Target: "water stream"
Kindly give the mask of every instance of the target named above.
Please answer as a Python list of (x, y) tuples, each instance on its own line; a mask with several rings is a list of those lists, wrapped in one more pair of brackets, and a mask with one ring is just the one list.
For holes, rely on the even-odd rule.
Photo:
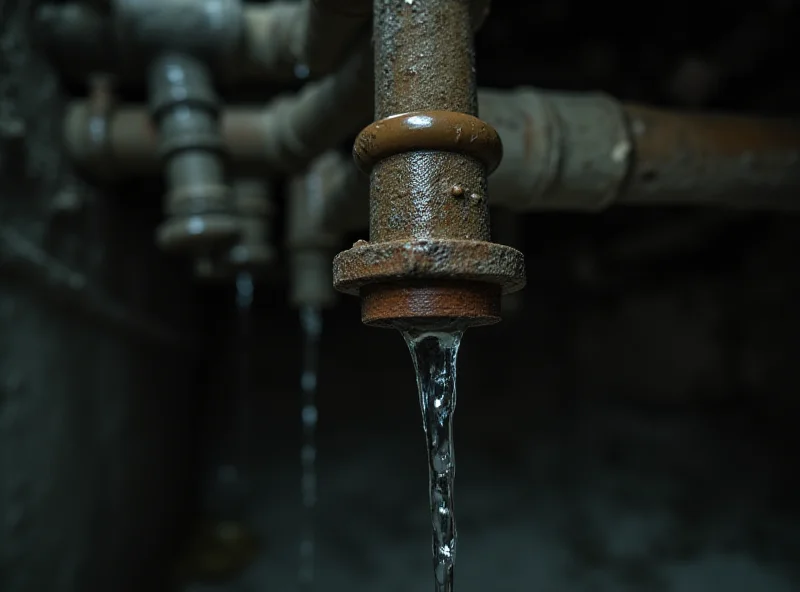
[(304, 341), (301, 381), (302, 405), (301, 415), (302, 427), (301, 462), (301, 497), (303, 508), (303, 516), (301, 524), (301, 537), (298, 574), (300, 590), (312, 591), (314, 584), (315, 552), (315, 512), (317, 493), (316, 458), (316, 436), (317, 414), (316, 398), (319, 357), (319, 345), (322, 327), (322, 315), (319, 307), (308, 306), (301, 308), (300, 317)]
[(432, 550), (436, 592), (453, 592), (457, 537), (453, 495), (453, 485), (455, 473), (455, 461), (453, 445), (453, 420), (456, 404), (456, 362), (463, 331), (449, 332), (426, 332), (402, 331), (403, 335), (412, 357), (415, 369), (428, 453), (430, 505), (433, 535)]

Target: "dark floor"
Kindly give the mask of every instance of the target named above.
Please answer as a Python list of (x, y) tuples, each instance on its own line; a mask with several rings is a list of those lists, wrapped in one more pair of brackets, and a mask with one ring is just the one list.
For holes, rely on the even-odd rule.
[[(795, 527), (800, 503), (785, 496), (792, 487), (770, 448), (775, 443), (747, 437), (748, 413), (736, 411), (722, 416), (693, 413), (655, 414), (623, 408), (599, 410), (587, 407), (555, 417), (514, 418), (505, 428), (502, 413), (477, 414), (470, 410), (457, 425), (458, 478), (456, 503), (460, 534), (457, 579), (460, 591), (571, 591), (780, 592), (800, 589), (800, 535)], [(328, 425), (321, 438), (317, 589), (339, 591), (400, 591), (432, 589), (425, 463), (421, 426), (396, 424), (378, 432), (353, 423), (336, 431)], [(270, 443), (275, 453), (258, 474), (253, 522), (266, 545), (255, 564), (232, 585), (189, 590), (256, 591), (296, 589), (299, 505), (296, 442)]]

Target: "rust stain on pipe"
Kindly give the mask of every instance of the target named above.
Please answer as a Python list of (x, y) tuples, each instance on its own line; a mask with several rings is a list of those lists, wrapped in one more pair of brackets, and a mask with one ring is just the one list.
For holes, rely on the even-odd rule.
[(496, 131), (476, 118), (477, 109), (472, 32), (474, 23), (469, 0), (444, 0), (436, 2), (397, 0), (374, 0), (376, 122), (361, 131), (353, 152), (359, 166), (371, 172), (370, 213), (370, 242), (360, 241), (351, 249), (338, 255), (334, 262), (335, 286), (341, 291), (362, 295), (362, 321), (379, 326), (475, 326), (499, 321), (500, 291), (514, 289), (524, 275), (521, 254), (511, 249), (490, 243), (486, 177), (499, 161), (503, 151)]
[(481, 93), (481, 112), (485, 120), (496, 127), (504, 143), (505, 157), (490, 183), (494, 204), (518, 211), (598, 211), (617, 203), (636, 205), (676, 204), (733, 206), (757, 209), (795, 210), (800, 203), (800, 121), (757, 117), (672, 112), (624, 103), (600, 93), (571, 93), (522, 88), (509, 92), (488, 90)]
[[(93, 143), (90, 133), (90, 113), (87, 103), (79, 101), (68, 106), (65, 122), (64, 134), (68, 152), (79, 167), (92, 174), (101, 175), (108, 174), (118, 179), (157, 174), (161, 165), (157, 156), (158, 138), (158, 128), (145, 108), (133, 106), (122, 106), (114, 109), (109, 115), (107, 137), (101, 145)], [(220, 121), (221, 133), (231, 161), (236, 171), (254, 173), (281, 172), (280, 163), (270, 163), (265, 154), (266, 136), (269, 132), (265, 124), (263, 107), (233, 107), (223, 111)]]
[(624, 105), (634, 145), (634, 156), (628, 180), (619, 196), (619, 202), (640, 205), (655, 203), (694, 203), (794, 209), (800, 207), (797, 193), (800, 189), (800, 121), (793, 120), (697, 114), (682, 114), (635, 105)]
[(355, 161), (362, 171), (369, 173), (376, 163), (391, 156), (413, 151), (451, 151), (469, 156), (483, 163), (487, 175), (494, 171), (502, 160), (502, 144), (496, 131), (489, 125), (477, 118), (470, 115), (445, 111), (418, 111), (388, 117), (372, 124), (363, 130), (357, 140), (353, 150)]

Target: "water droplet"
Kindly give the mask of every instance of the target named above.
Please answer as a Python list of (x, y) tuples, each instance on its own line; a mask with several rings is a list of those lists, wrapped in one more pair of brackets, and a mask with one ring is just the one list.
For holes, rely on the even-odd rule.
[(297, 79), (304, 80), (308, 78), (310, 74), (310, 70), (307, 65), (303, 64), (297, 64), (294, 68), (294, 74)]
[(318, 412), (316, 406), (312, 405), (307, 405), (303, 407), (302, 414), (302, 421), (304, 425), (311, 426), (316, 425), (318, 417)]

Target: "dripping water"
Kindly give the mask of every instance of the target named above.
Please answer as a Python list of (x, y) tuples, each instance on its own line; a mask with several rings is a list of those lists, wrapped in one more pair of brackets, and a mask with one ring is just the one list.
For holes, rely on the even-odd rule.
[(212, 468), (211, 481), (206, 502), (208, 510), (216, 520), (237, 522), (244, 519), (249, 488), (248, 478), (246, 473), (248, 437), (250, 353), (250, 318), (254, 292), (254, 283), (250, 274), (242, 272), (235, 277), (236, 324), (234, 328), (233, 385), (233, 397), (218, 396), (211, 413), (216, 423), (215, 429), (217, 438), (212, 455)]
[(236, 292), (235, 299), (236, 308), (234, 388), (235, 392), (232, 398), (225, 398), (224, 408), (218, 416), (223, 423), (220, 446), (217, 459), (214, 492), (214, 512), (220, 520), (235, 521), (244, 520), (249, 487), (247, 474), (249, 429), (250, 365), (251, 343), (250, 339), (251, 313), (255, 289), (253, 278), (248, 272), (240, 272), (235, 279)]
[(301, 465), (301, 497), (303, 509), (299, 563), (299, 582), (301, 590), (312, 590), (314, 581), (315, 553), (315, 512), (317, 492), (316, 459), (316, 436), (317, 414), (316, 398), (319, 357), (319, 346), (322, 327), (322, 316), (320, 308), (313, 306), (304, 306), (300, 312), (300, 319), (303, 332), (303, 365), (300, 382), (302, 397), (301, 421), (302, 426)]
[(403, 331), (403, 335), (412, 357), (414, 364), (428, 454), (430, 507), (433, 533), (432, 552), (436, 592), (452, 592), (457, 541), (457, 534), (454, 512), (453, 485), (455, 473), (455, 461), (453, 445), (453, 420), (456, 404), (456, 362), (463, 331), (447, 332), (425, 332)]
[(252, 310), (255, 287), (253, 276), (249, 273), (243, 272), (237, 275), (236, 282), (236, 301), (238, 316), (237, 336), (238, 350), (237, 354), (238, 366), (237, 372), (238, 376), (238, 399), (240, 407), (237, 414), (236, 429), (238, 440), (235, 454), (243, 470), (247, 465), (249, 460), (247, 456), (249, 437), (249, 414), (252, 339), (251, 331), (252, 323)]

